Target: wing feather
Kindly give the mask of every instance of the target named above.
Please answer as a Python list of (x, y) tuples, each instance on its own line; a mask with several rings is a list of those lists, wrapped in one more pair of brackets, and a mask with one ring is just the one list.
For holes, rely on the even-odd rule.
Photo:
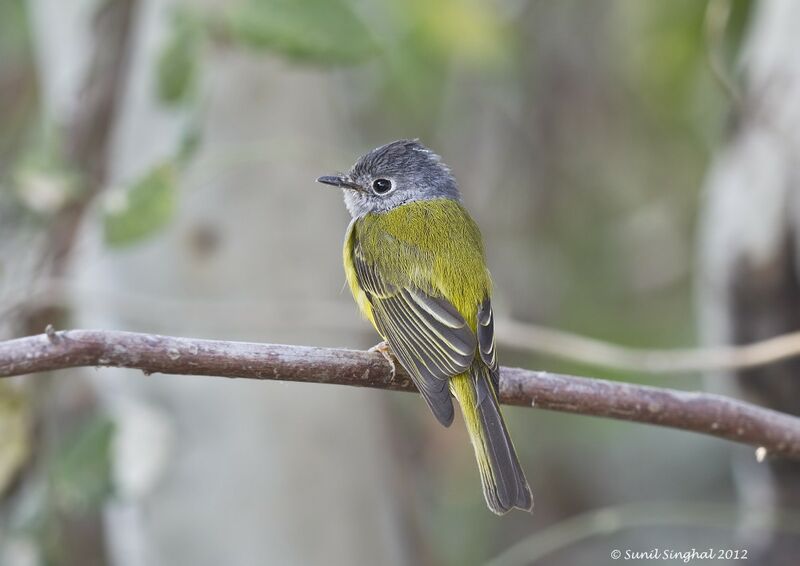
[(494, 334), (494, 317), (490, 299), (487, 297), (479, 307), (477, 321), (477, 337), (480, 356), (489, 369), (492, 383), (494, 385), (495, 391), (499, 391), (499, 367), (496, 352), (496, 346)]
[(377, 328), (387, 341), (400, 362), (409, 373), (437, 419), (446, 426), (452, 422), (454, 413), (448, 383), (450, 377), (466, 372), (474, 361), (478, 340), (464, 318), (446, 299), (433, 296), (409, 284), (405, 286), (388, 282), (382, 275), (379, 268), (365, 259), (357, 241), (354, 246), (353, 260), (359, 285), (366, 294), (372, 306), (372, 312)]

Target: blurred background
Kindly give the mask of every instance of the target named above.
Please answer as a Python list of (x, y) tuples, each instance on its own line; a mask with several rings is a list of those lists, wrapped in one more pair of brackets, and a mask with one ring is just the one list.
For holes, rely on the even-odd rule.
[[(340, 243), (349, 220), (338, 192), (314, 184), (316, 176), (347, 168), (361, 152), (394, 139), (418, 136), (454, 169), (466, 202), (484, 233), (501, 334), (504, 320), (556, 328), (627, 346), (654, 349), (751, 342), (800, 328), (800, 167), (800, 3), (789, 0), (560, 1), (528, 0), (1, 0), (0, 5), (0, 335), (5, 338), (42, 332), (46, 325), (118, 329), (208, 338), (364, 348), (377, 342), (344, 288)], [(796, 564), (800, 549), (800, 468), (781, 461), (756, 462), (752, 449), (695, 434), (607, 420), (513, 408), (504, 411), (535, 495), (536, 511), (497, 518), (486, 510), (464, 426), (440, 428), (418, 397), (332, 386), (168, 376), (142, 377), (141, 372), (92, 368), (0, 382), (0, 564), (7, 566), (70, 565), (461, 564), (607, 564), (611, 550), (747, 549), (751, 564)], [(711, 389), (800, 415), (799, 363), (785, 362), (756, 370), (657, 376), (559, 359), (500, 341), (502, 363), (690, 390)]]

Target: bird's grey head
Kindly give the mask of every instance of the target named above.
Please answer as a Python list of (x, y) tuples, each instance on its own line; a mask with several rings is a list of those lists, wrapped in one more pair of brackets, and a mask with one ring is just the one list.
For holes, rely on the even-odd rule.
[(442, 162), (440, 157), (416, 140), (398, 140), (377, 148), (360, 157), (348, 173), (317, 178), (318, 182), (342, 188), (346, 207), (354, 218), (369, 213), (381, 213), (410, 202), (443, 198), (460, 201), (460, 196), (456, 182), (448, 167)]

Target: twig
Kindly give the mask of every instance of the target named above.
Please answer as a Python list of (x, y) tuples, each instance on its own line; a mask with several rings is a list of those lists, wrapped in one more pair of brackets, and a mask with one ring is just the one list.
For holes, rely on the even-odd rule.
[[(405, 391), (416, 390), (407, 375), (401, 371), (392, 379), (389, 365), (379, 353), (312, 347), (204, 340), (115, 331), (89, 330), (71, 330), (39, 335), (0, 342), (0, 378), (84, 366), (136, 368), (147, 374), (155, 373), (216, 376), (351, 385)], [(718, 395), (681, 391), (504, 367), (501, 371), (500, 398), (503, 403), (646, 423), (698, 432), (766, 449), (769, 454), (800, 459), (800, 419)]]
[(725, 35), (729, 22), (731, 10), (730, 0), (710, 0), (707, 5), (704, 20), (704, 27), (707, 50), (708, 64), (714, 78), (718, 83), (727, 97), (731, 100), (736, 109), (742, 109), (744, 98), (736, 84), (731, 78), (726, 68), (724, 52)]
[(800, 356), (800, 330), (749, 344), (701, 348), (669, 349), (640, 349), (627, 347), (559, 330), (503, 319), (497, 326), (497, 342), (512, 348), (542, 353), (566, 360), (602, 367), (649, 373), (683, 373), (752, 368)]

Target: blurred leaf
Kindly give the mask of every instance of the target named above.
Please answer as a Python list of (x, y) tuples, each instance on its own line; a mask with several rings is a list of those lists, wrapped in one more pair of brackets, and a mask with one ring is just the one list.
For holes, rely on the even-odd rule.
[(172, 36), (164, 47), (159, 59), (157, 67), (157, 81), (158, 95), (162, 102), (169, 104), (179, 104), (187, 101), (195, 86), (199, 69), (199, 54), (200, 30), (189, 15), (178, 15), (176, 19)]
[(466, 62), (478, 65), (499, 62), (505, 54), (507, 40), (511, 35), (499, 17), (497, 7), (488, 2), (477, 0), (440, 0), (433, 2), (422, 0), (416, 0), (405, 4), (409, 14), (413, 19), (413, 25), (416, 29), (415, 40), (423, 42), (440, 57), (456, 57)]
[(4, 493), (28, 458), (31, 450), (30, 414), (28, 400), (22, 393), (7, 385), (0, 383), (0, 439), (3, 439), (0, 443), (0, 496)]
[(753, 15), (753, 7), (755, 3), (753, 0), (731, 0), (731, 11), (728, 24), (727, 37), (729, 44), (728, 46), (731, 51), (731, 56), (738, 52), (743, 42), (745, 33)]
[(0, 4), (0, 52), (4, 52), (4, 57), (10, 59), (18, 56), (20, 51), (27, 51), (29, 48), (29, 30), (28, 19), (24, 0), (3, 0)]
[(381, 65), (367, 70), (360, 90), (371, 96), (359, 98), (358, 118), (369, 131), (383, 131), (385, 135), (419, 137), (430, 140), (441, 134), (441, 124), (450, 121), (441, 114), (448, 111), (447, 104), (454, 99), (446, 93), (456, 82), (471, 77), (499, 85), (508, 83), (514, 72), (513, 59), (518, 33), (509, 9), (504, 3), (484, 0), (393, 0), (382, 4), (385, 13), (375, 16), (375, 21), (383, 23)]
[(60, 132), (53, 123), (47, 122), (36, 133), (21, 151), (13, 170), (12, 185), (16, 196), (26, 209), (42, 215), (51, 215), (57, 213), (78, 197), (85, 188), (81, 182), (81, 176), (65, 162), (61, 149), (63, 140)]
[(114, 432), (113, 421), (105, 417), (96, 417), (89, 421), (66, 440), (61, 451), (57, 455), (51, 471), (51, 476), (57, 500), (63, 509), (69, 511), (81, 511), (97, 507), (112, 493), (110, 450)]
[(369, 31), (344, 0), (249, 0), (233, 7), (226, 14), (225, 25), (227, 33), (233, 40), (251, 48), (272, 50), (292, 59), (322, 64), (343, 64), (359, 62), (376, 52), (377, 47)]
[(177, 198), (177, 175), (173, 162), (166, 162), (155, 167), (129, 189), (111, 192), (106, 195), (105, 240), (108, 245), (118, 247), (130, 245), (152, 236), (167, 225), (173, 216)]

